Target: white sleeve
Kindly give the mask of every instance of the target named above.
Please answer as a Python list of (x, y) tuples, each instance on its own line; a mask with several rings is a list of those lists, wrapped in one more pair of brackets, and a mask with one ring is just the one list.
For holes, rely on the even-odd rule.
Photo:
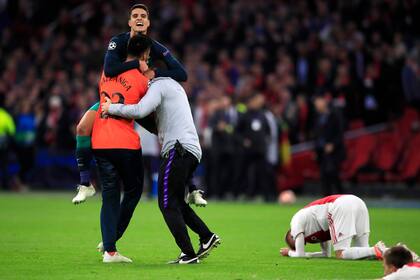
[(295, 240), (295, 245), (296, 251), (289, 250), (288, 256), (293, 257), (303, 257), (310, 258), (325, 257), (329, 256), (324, 252), (324, 248), (321, 242), (321, 246), (323, 250), (322, 252), (315, 252), (305, 253), (304, 245), (305, 247), (304, 235), (305, 234), (302, 233), (298, 234)]
[(155, 87), (151, 86), (148, 90), (145, 96), (140, 100), (138, 104), (127, 105), (121, 104), (110, 104), (108, 112), (111, 115), (115, 115), (120, 116), (125, 118), (134, 119), (142, 118), (148, 115), (152, 112), (161, 104), (162, 98), (162, 92), (159, 87), (155, 86)]
[(303, 214), (302, 210), (301, 210), (297, 212), (292, 218), (290, 226), (291, 232), (291, 236), (294, 238), (292, 239), (296, 239), (299, 234), (304, 232), (306, 220), (306, 216), (304, 215)]

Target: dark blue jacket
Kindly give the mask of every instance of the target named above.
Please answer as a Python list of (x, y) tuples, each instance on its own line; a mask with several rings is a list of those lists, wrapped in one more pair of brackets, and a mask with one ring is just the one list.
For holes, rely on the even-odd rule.
[[(108, 77), (113, 77), (131, 69), (139, 68), (139, 64), (138, 60), (134, 60), (126, 62), (125, 61), (127, 57), (127, 47), (130, 36), (130, 31), (125, 33), (122, 33), (111, 38), (105, 55), (104, 64), (104, 74)], [(170, 52), (165, 46), (152, 39), (153, 43), (150, 55), (152, 62), (160, 59), (164, 61), (168, 69), (156, 69), (155, 72), (156, 77), (169, 77), (177, 81), (182, 82), (187, 81), (187, 74), (183, 66)]]

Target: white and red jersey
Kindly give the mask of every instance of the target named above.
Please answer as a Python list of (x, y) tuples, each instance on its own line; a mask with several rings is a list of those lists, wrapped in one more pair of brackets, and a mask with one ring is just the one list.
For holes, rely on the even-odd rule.
[(331, 240), (333, 244), (350, 237), (364, 234), (369, 232), (369, 218), (367, 209), (365, 203), (359, 198), (353, 195), (331, 195), (312, 202), (296, 213), (293, 217), (291, 223), (291, 234), (294, 240), (299, 233), (303, 233), (305, 238), (305, 243), (318, 243)]
[(416, 280), (420, 279), (420, 263), (416, 262), (418, 263), (410, 263), (405, 265), (401, 268), (399, 269), (395, 272), (383, 277), (384, 280)]
[(334, 203), (336, 199), (344, 195), (332, 195), (317, 200), (312, 202), (296, 213), (293, 217), (291, 223), (291, 236), (295, 239), (298, 234), (303, 233), (305, 238), (305, 243), (318, 243), (327, 241), (331, 239), (328, 220), (327, 218), (328, 214), (329, 204)]

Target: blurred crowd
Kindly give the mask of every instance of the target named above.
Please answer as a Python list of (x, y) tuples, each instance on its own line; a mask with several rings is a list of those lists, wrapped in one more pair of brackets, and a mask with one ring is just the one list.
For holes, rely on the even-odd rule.
[[(405, 106), (420, 107), (420, 2), (415, 0), (327, 1), (323, 0), (211, 1), (185, 0), (175, 1), (163, 0), (159, 1), (141, 1), (149, 6), (151, 14), (151, 37), (165, 44), (187, 68), (188, 80), (183, 85), (189, 95), (198, 131), (202, 140), (207, 182), (211, 196), (222, 196), (244, 189), (249, 196), (258, 192), (268, 198), (274, 194), (276, 169), (279, 163), (278, 143), (285, 137), (292, 144), (310, 140), (314, 137), (315, 113), (312, 96), (323, 93), (346, 120), (361, 119), (368, 125), (388, 121), (399, 116)], [(107, 43), (113, 35), (127, 31), (127, 12), (133, 1), (82, 1), (78, 0), (56, 1), (2, 0), (0, 4), (0, 74), (0, 98), (3, 106), (15, 118), (18, 145), (25, 147), (47, 147), (51, 149), (73, 149), (76, 124), (85, 111), (98, 99), (97, 84)]]

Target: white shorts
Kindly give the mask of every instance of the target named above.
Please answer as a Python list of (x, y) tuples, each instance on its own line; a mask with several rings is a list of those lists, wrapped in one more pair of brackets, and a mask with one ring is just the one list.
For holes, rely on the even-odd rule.
[(333, 246), (335, 251), (343, 250), (347, 249), (351, 247), (370, 247), (369, 244), (369, 233), (365, 233), (364, 235), (358, 236), (349, 237), (345, 239), (337, 241)]
[(337, 250), (335, 245), (341, 241), (355, 237), (362, 237), (370, 232), (369, 215), (366, 205), (361, 199), (353, 195), (346, 195), (340, 197), (328, 207), (328, 221), (332, 243), (335, 250)]

